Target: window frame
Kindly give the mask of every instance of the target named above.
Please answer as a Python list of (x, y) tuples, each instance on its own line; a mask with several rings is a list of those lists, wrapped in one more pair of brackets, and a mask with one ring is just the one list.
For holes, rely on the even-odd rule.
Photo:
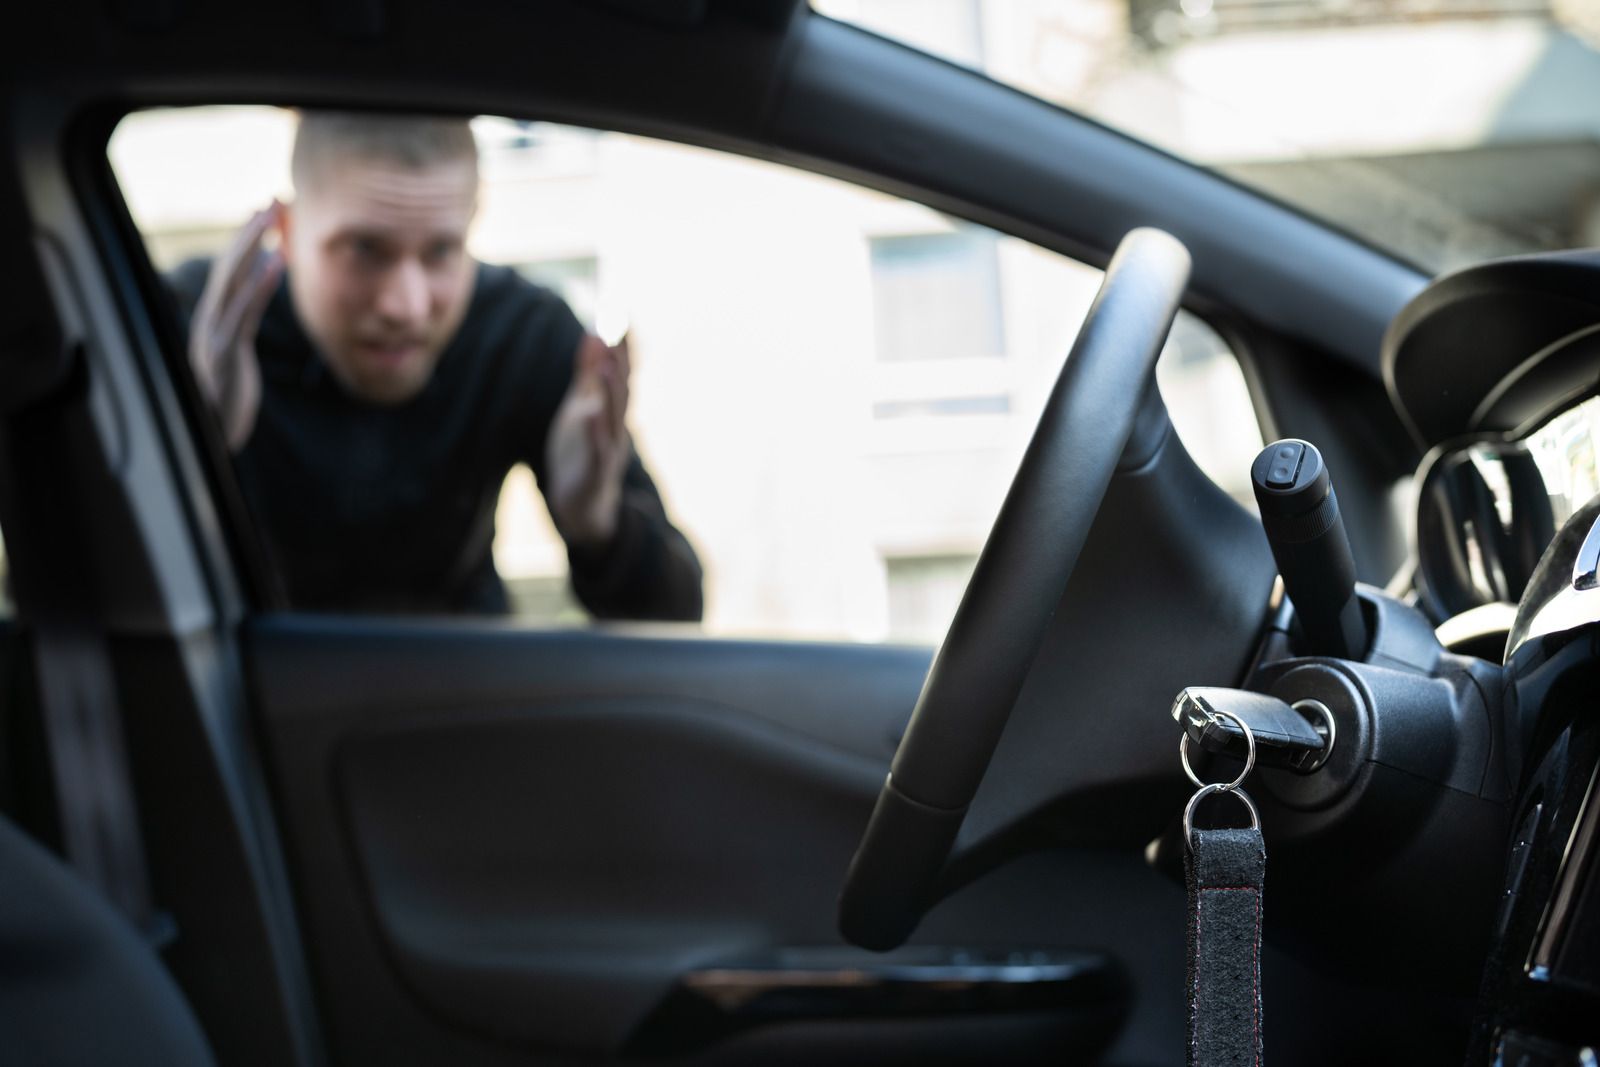
[(68, 126), (63, 146), (65, 167), (74, 197), (117, 302), (116, 309), (155, 416), (155, 422), (216, 609), (224, 619), (236, 619), (258, 611), (277, 612), (288, 609), (287, 596), (244, 501), (220, 426), (210, 417), (187, 360), (185, 324), (181, 324), (122, 193), (110, 160), (109, 145), (117, 126), (128, 116), (151, 107), (184, 106), (162, 103), (145, 106), (117, 103), (87, 106)]

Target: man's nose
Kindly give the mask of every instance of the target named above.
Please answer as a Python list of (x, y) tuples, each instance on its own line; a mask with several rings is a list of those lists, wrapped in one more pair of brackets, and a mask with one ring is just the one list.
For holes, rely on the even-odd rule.
[(429, 305), (429, 288), (427, 274), (421, 263), (413, 257), (402, 258), (388, 273), (378, 293), (377, 310), (385, 319), (407, 323), (415, 323), (426, 319)]

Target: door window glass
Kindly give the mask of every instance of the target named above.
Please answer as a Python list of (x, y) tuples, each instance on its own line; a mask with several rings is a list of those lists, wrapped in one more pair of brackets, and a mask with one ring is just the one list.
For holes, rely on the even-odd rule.
[[(479, 187), (463, 253), (475, 262), (501, 266), (504, 286), (537, 285), (551, 323), (541, 349), (517, 331), (530, 325), (462, 321), (476, 330), (471, 356), (497, 368), (475, 386), (494, 418), (444, 404), (434, 421), (406, 421), (413, 400), (361, 399), (314, 340), (298, 364), (272, 365), (263, 422), (250, 429), (246, 449), (276, 429), (279, 453), (238, 456), (240, 483), (278, 556), (339, 576), (363, 568), (393, 581), (393, 594), (351, 603), (292, 599), (299, 609), (414, 611), (411, 588), (462, 577), (425, 562), (440, 512), (455, 516), (448, 534), (476, 546), (501, 595), (489, 608), (545, 624), (580, 624), (587, 617), (673, 617), (609, 582), (604, 550), (572, 544), (551, 509), (553, 414), (569, 400), (570, 377), (550, 376), (543, 394), (518, 375), (543, 358), (567, 362), (584, 336), (603, 346), (628, 339), (625, 427), (663, 521), (639, 536), (675, 531), (703, 569), (700, 625), (709, 634), (929, 642), (942, 636), (1058, 369), (1101, 280), (1099, 271), (1015, 238), (953, 219), (915, 203), (783, 167), (648, 139), (536, 123), (474, 120)], [(123, 121), (111, 143), (112, 163), (156, 267), (174, 278), (197, 256), (219, 257), (264, 204), (304, 197), (291, 166), (296, 117), (272, 108), (209, 108), (140, 112)], [(1178, 433), (1204, 470), (1248, 507), (1248, 464), (1262, 443), (1238, 361), (1214, 330), (1182, 313), (1157, 372)], [(352, 245), (352, 277), (398, 279), (385, 291), (397, 323), (425, 296), (429, 249), (386, 246)], [(319, 297), (294, 290), (294, 262), (269, 327), (311, 335)], [(369, 339), (372, 365), (405, 364), (410, 337), (399, 330)], [(271, 507), (319, 511), (313, 526), (271, 519)], [(257, 506), (274, 478), (281, 501)], [(343, 522), (367, 539), (329, 536)]]

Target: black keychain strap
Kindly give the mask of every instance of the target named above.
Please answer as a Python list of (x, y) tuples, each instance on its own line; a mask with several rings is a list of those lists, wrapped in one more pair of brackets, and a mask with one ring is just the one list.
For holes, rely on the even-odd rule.
[(1259, 828), (1193, 830), (1186, 860), (1186, 878), (1188, 889), (1189, 1067), (1260, 1067), (1263, 1057), (1260, 970), (1262, 904), (1265, 864), (1264, 842)]
[[(1180, 741), (1180, 758), (1187, 776), (1199, 787), (1186, 806), (1182, 819), (1188, 899), (1187, 950), (1189, 993), (1187, 1067), (1262, 1067), (1263, 1055), (1260, 965), (1265, 854), (1258, 810), (1241, 787), (1256, 763), (1256, 742), (1250, 725), (1233, 712), (1214, 708), (1214, 714), (1236, 721), (1248, 745), (1244, 767), (1232, 782), (1205, 784), (1189, 763), (1187, 733)], [(1195, 829), (1193, 819), (1200, 801), (1213, 793), (1236, 797), (1247, 810), (1252, 825), (1247, 829)]]

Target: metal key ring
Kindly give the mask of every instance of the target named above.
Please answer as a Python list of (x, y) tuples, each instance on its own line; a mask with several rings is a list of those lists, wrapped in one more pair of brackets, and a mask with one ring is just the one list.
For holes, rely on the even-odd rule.
[(1244, 734), (1248, 748), (1244, 767), (1236, 779), (1228, 783), (1206, 783), (1201, 781), (1192, 768), (1188, 755), (1188, 735), (1186, 731), (1180, 738), (1180, 758), (1185, 772), (1193, 784), (1203, 789), (1210, 785), (1214, 785), (1222, 791), (1233, 791), (1239, 788), (1253, 769), (1256, 761), (1256, 743), (1251, 729), (1237, 714), (1221, 709), (1212, 709), (1212, 714), (1230, 719), (1239, 725)]
[(1259, 831), (1260, 825), (1259, 812), (1248, 794), (1235, 786), (1227, 786), (1215, 783), (1203, 785), (1191, 798), (1186, 806), (1183, 816), (1183, 829), (1186, 846), (1193, 849), (1193, 815), (1200, 800), (1211, 793), (1227, 793), (1238, 797), (1245, 805), (1251, 817), (1251, 828)]

